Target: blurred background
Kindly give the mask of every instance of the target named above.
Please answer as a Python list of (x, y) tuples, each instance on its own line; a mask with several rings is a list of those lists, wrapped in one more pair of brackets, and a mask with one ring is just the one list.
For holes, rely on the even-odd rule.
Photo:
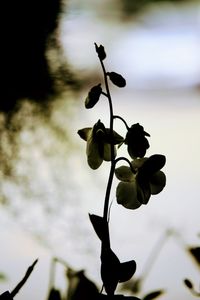
[[(118, 72), (126, 78), (127, 86), (123, 89), (110, 85), (113, 101), (114, 113), (123, 117), (129, 125), (139, 122), (150, 135), (150, 148), (146, 155), (158, 153), (166, 155), (167, 161), (164, 171), (167, 177), (167, 185), (162, 193), (151, 198), (149, 204), (134, 211), (129, 211), (118, 205), (115, 200), (115, 188), (117, 181), (113, 183), (111, 217), (111, 236), (112, 248), (122, 261), (135, 259), (137, 263), (136, 278), (144, 277), (140, 297), (153, 290), (165, 288), (166, 292), (162, 297), (163, 300), (174, 298), (190, 300), (194, 298), (182, 283), (184, 278), (191, 278), (198, 288), (200, 277), (199, 266), (189, 253), (188, 247), (200, 245), (199, 198), (200, 160), (199, 154), (200, 144), (199, 121), (200, 99), (200, 1), (150, 1), (108, 0), (104, 1), (92, 0), (68, 0), (54, 17), (57, 21), (49, 31), (50, 37), (45, 43), (42, 67), (45, 75), (39, 79), (36, 70), (22, 66), (19, 77), (12, 72), (12, 57), (5, 64), (5, 78), (10, 78), (3, 86), (0, 117), (1, 151), (0, 234), (1, 243), (0, 282), (0, 291), (12, 290), (24, 274), (28, 266), (38, 257), (39, 262), (30, 278), (15, 299), (37, 298), (42, 300), (47, 297), (51, 259), (55, 256), (63, 259), (75, 270), (85, 269), (87, 274), (97, 285), (101, 286), (99, 271), (100, 244), (89, 221), (88, 213), (102, 214), (104, 198), (109, 168), (109, 163), (104, 162), (100, 169), (93, 171), (87, 166), (85, 151), (86, 144), (77, 135), (77, 129), (92, 126), (99, 118), (107, 127), (109, 120), (108, 105), (103, 99), (91, 110), (85, 110), (84, 101), (89, 89), (94, 85), (103, 81), (100, 65), (94, 47), (94, 42), (104, 45), (107, 55), (105, 62), (107, 70)], [(10, 26), (9, 32), (13, 47), (10, 55), (20, 59), (15, 66), (17, 71), (24, 56), (17, 50), (19, 41), (13, 33), (14, 27)], [(61, 266), (56, 275), (56, 286), (65, 292), (67, 286), (64, 270)], [(115, 130), (122, 135), (126, 133), (123, 124), (117, 120)], [(9, 20), (13, 26), (14, 11), (9, 7)], [(119, 155), (126, 155), (125, 146), (119, 150)], [(46, 15), (48, 4), (42, 12)]]

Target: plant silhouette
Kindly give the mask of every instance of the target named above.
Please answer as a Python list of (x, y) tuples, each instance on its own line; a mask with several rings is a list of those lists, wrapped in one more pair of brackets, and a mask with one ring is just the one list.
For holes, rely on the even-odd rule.
[(11, 292), (7, 291), (0, 295), (0, 300), (12, 300), (24, 285), (28, 279), (32, 272), (34, 268), (38, 261), (38, 259), (36, 259), (31, 266), (29, 266), (23, 278), (22, 279)]
[[(109, 228), (109, 206), (110, 196), (114, 175), (120, 181), (116, 190), (116, 195), (117, 203), (128, 209), (135, 210), (149, 202), (151, 195), (160, 193), (166, 185), (166, 176), (161, 170), (164, 166), (166, 161), (165, 156), (160, 154), (155, 154), (149, 157), (145, 157), (147, 151), (150, 146), (147, 137), (151, 137), (139, 123), (128, 126), (127, 122), (120, 116), (114, 114), (112, 99), (109, 86), (109, 81), (117, 87), (122, 88), (126, 86), (126, 81), (122, 75), (114, 71), (110, 72), (106, 70), (104, 62), (107, 57), (104, 47), (95, 43), (95, 49), (101, 65), (104, 80), (105, 92), (100, 82), (90, 89), (85, 101), (85, 109), (92, 109), (100, 100), (101, 96), (105, 97), (108, 101), (109, 107), (110, 123), (108, 128), (102, 123), (100, 119), (95, 123), (93, 127), (89, 127), (78, 130), (78, 134), (87, 143), (86, 147), (87, 161), (89, 166), (94, 170), (98, 169), (104, 161), (110, 162), (110, 168), (107, 186), (104, 201), (103, 216), (91, 214), (89, 216), (94, 229), (101, 242), (101, 276), (103, 287), (98, 297), (103, 297), (109, 299), (121, 297), (123, 298), (136, 299), (135, 297), (130, 297), (114, 294), (119, 283), (128, 281), (134, 274), (136, 270), (136, 264), (135, 260), (121, 262), (111, 247), (111, 242)], [(114, 123), (115, 119), (120, 119), (125, 125), (127, 132), (124, 138), (114, 130)], [(117, 157), (117, 149), (123, 145), (126, 145), (128, 154), (131, 158), (123, 157)], [(161, 294), (159, 291), (148, 297), (151, 299)], [(118, 162), (123, 161), (127, 165), (117, 167)], [(106, 294), (103, 294), (103, 289)]]

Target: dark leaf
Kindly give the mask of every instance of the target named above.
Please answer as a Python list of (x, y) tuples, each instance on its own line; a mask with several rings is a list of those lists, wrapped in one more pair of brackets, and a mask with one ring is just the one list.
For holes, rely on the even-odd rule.
[(97, 53), (100, 60), (104, 60), (106, 58), (106, 54), (103, 46), (102, 45), (98, 46), (95, 42), (95, 48)]
[(107, 76), (108, 75), (110, 79), (113, 84), (119, 87), (125, 87), (126, 85), (126, 80), (122, 77), (123, 76), (115, 72), (107, 72)]
[(61, 300), (61, 296), (59, 290), (58, 290), (54, 288), (53, 287), (50, 291), (49, 295), (47, 300)]
[(133, 260), (130, 261), (122, 263), (120, 263), (119, 280), (119, 282), (124, 282), (129, 280), (134, 274), (136, 270), (136, 262)]
[(101, 262), (101, 276), (105, 290), (108, 295), (114, 295), (115, 290), (119, 281), (119, 274), (120, 266), (120, 262), (118, 258), (115, 254), (109, 247), (104, 247), (106, 246), (102, 245)]
[(130, 291), (133, 294), (137, 294), (141, 291), (142, 285), (142, 278), (137, 278), (135, 279), (136, 278), (132, 279), (124, 283), (123, 282), (122, 289), (126, 291)]
[(148, 294), (142, 299), (144, 300), (151, 300), (156, 298), (163, 294), (165, 292), (162, 290), (157, 290), (159, 291), (155, 291)]
[(13, 300), (13, 298), (9, 291), (8, 291), (4, 292), (4, 293), (0, 295), (0, 300)]
[(37, 264), (38, 260), (37, 258), (28, 268), (24, 276), (20, 282), (19, 282), (11, 292), (11, 295), (14, 299), (14, 297), (24, 285), (33, 271), (36, 264)]
[(108, 225), (107, 221), (102, 217), (93, 214), (89, 214), (89, 217), (95, 231), (97, 235), (104, 245), (109, 245), (109, 240)]
[(102, 91), (101, 84), (99, 84), (91, 88), (85, 101), (85, 107), (88, 109), (93, 108), (95, 106), (99, 99)]
[(191, 281), (188, 279), (184, 279), (184, 284), (188, 287), (186, 288), (193, 289), (193, 285)]
[(80, 300), (78, 299), (94, 300), (97, 298), (98, 292), (99, 292), (97, 287), (94, 283), (93, 281), (92, 281), (85, 275), (84, 270), (79, 270), (81, 271), (72, 271), (71, 274), (68, 274), (68, 288), (67, 297), (63, 299)]
[(189, 250), (189, 252), (192, 256), (195, 261), (200, 268), (200, 247), (191, 247), (187, 250)]

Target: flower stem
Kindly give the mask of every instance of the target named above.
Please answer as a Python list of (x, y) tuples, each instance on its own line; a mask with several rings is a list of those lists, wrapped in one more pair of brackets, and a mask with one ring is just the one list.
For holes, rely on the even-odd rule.
[(117, 115), (114, 115), (113, 118), (115, 119), (119, 119), (124, 123), (127, 130), (129, 130), (129, 127), (126, 122), (123, 118)]
[(106, 91), (106, 95), (105, 93), (103, 94), (107, 96), (107, 98), (109, 103), (110, 117), (110, 127), (111, 153), (111, 165), (109, 177), (107, 187), (105, 196), (104, 207), (103, 218), (107, 220), (105, 221), (108, 221), (108, 219), (109, 201), (112, 184), (115, 168), (115, 157), (114, 150), (113, 135), (113, 119), (114, 121), (113, 113), (113, 109), (111, 96), (109, 88), (107, 74), (103, 61), (100, 59), (101, 66), (103, 71), (105, 85)]

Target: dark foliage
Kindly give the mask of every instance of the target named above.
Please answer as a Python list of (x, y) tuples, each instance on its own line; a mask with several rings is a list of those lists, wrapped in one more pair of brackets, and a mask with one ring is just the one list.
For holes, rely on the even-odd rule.
[(199, 268), (200, 266), (200, 247), (191, 247), (189, 248), (188, 249), (189, 253), (193, 256), (192, 257), (198, 266)]
[(76, 300), (83, 299), (92, 300), (96, 299), (98, 294), (98, 290), (96, 286), (91, 280), (86, 277), (83, 270), (76, 272), (72, 270), (69, 269), (67, 273), (67, 275), (69, 282), (69, 286), (67, 296), (67, 300)]
[(56, 29), (58, 22), (61, 9), (61, 0), (22, 0), (18, 1), (12, 0), (10, 1), (2, 1), (1, 6), (1, 88), (0, 111), (8, 112), (12, 112), (15, 107), (18, 100), (24, 98), (30, 98), (39, 103), (44, 102), (54, 91), (54, 81), (50, 74), (49, 66), (47, 61), (46, 52), (48, 42), (50, 37)]
[(13, 298), (9, 291), (7, 291), (3, 293), (0, 295), (0, 300), (13, 300)]
[(141, 12), (143, 10), (149, 6), (147, 5), (159, 3), (165, 2), (164, 3), (170, 2), (174, 4), (175, 3), (179, 4), (180, 3), (186, 2), (189, 0), (140, 0), (142, 1), (134, 0), (120, 0), (121, 7), (123, 15), (126, 18), (132, 17), (134, 15)]
[(60, 291), (54, 288), (53, 287), (50, 291), (48, 298), (48, 300), (61, 300), (61, 298)]

